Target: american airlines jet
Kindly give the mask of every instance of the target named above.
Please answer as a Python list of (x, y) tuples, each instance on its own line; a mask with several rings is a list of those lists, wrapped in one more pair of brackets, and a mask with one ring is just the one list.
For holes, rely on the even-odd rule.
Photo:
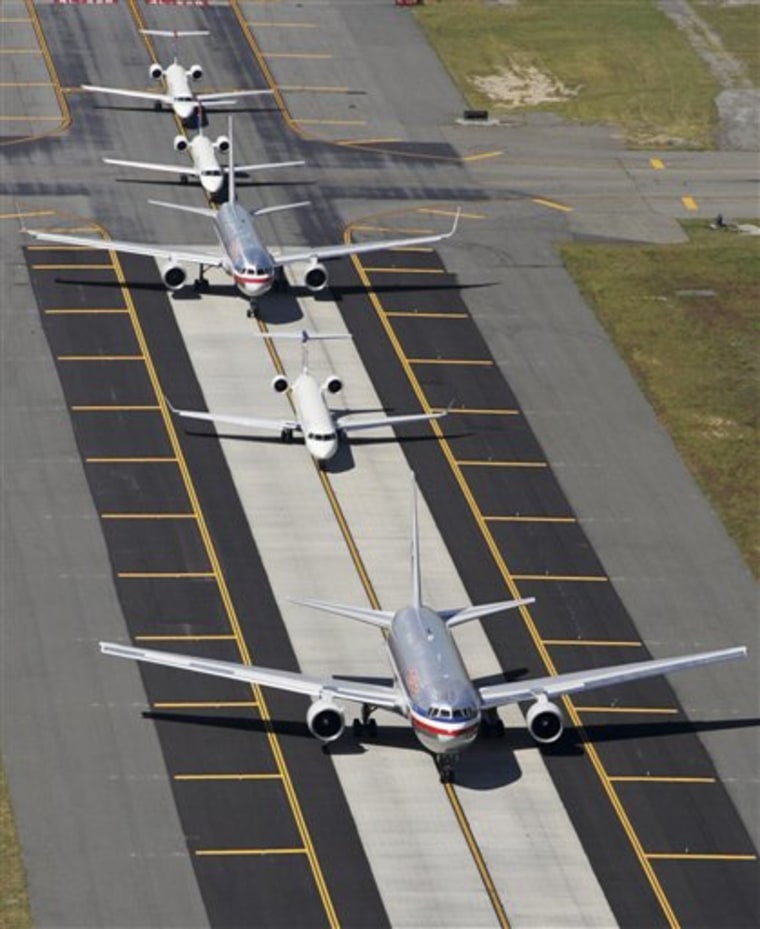
[(249, 90), (196, 94), (190, 87), (189, 80), (199, 81), (203, 75), (203, 70), (200, 64), (194, 64), (187, 70), (178, 62), (176, 46), (178, 38), (186, 36), (209, 36), (208, 31), (154, 30), (140, 30), (142, 34), (169, 37), (174, 38), (174, 54), (172, 63), (165, 67), (155, 62), (150, 66), (149, 72), (151, 79), (164, 81), (165, 91), (143, 91), (82, 84), (82, 89), (86, 91), (153, 101), (155, 107), (159, 109), (164, 105), (171, 107), (179, 120), (184, 123), (197, 114), (201, 105), (207, 107), (233, 105), (240, 97), (270, 95), (274, 92), (270, 89)]
[(415, 485), (413, 480), (411, 572), (411, 603), (395, 612), (307, 599), (293, 602), (375, 626), (385, 633), (385, 644), (393, 679), (388, 685), (333, 677), (321, 677), (103, 642), (99, 648), (106, 654), (303, 694), (313, 700), (305, 718), (310, 732), (325, 745), (341, 737), (345, 724), (344, 710), (335, 700), (361, 704), (361, 719), (354, 722), (354, 734), (375, 730), (375, 721), (369, 717), (378, 707), (394, 711), (408, 719), (420, 743), (434, 755), (442, 783), (453, 782), (455, 762), (460, 752), (475, 740), (481, 725), (498, 725), (495, 708), (520, 701), (531, 701), (525, 718), (530, 735), (540, 744), (555, 743), (563, 733), (562, 711), (553, 698), (746, 656), (745, 646), (672, 658), (658, 659), (483, 686), (475, 684), (467, 671), (451, 630), (458, 625), (488, 615), (529, 605), (533, 598), (436, 611), (422, 603)]
[(161, 272), (164, 283), (172, 291), (180, 290), (188, 279), (184, 264), (199, 264), (199, 276), (195, 283), (196, 290), (205, 290), (209, 285), (203, 274), (205, 268), (221, 268), (232, 277), (238, 289), (249, 301), (248, 316), (258, 316), (258, 299), (273, 287), (281, 268), (299, 262), (309, 262), (302, 281), (311, 292), (320, 292), (328, 285), (328, 272), (322, 262), (356, 254), (365, 254), (398, 247), (431, 244), (447, 239), (455, 234), (460, 214), (458, 209), (449, 232), (350, 244), (298, 248), (276, 256), (263, 244), (255, 227), (255, 219), (264, 215), (308, 205), (308, 201), (260, 208), (249, 212), (236, 199), (232, 132), (230, 123), (230, 162), (228, 180), (228, 200), (217, 209), (187, 206), (153, 200), (149, 203), (212, 219), (219, 245), (208, 247), (155, 245), (119, 240), (106, 240), (94, 237), (29, 230), (24, 230), (36, 240), (154, 257), (162, 262)]

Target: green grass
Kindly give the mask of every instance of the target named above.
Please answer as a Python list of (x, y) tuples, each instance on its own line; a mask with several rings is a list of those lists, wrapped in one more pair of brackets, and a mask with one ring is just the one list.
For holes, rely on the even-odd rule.
[(685, 223), (690, 242), (672, 246), (598, 245), (566, 244), (560, 250), (567, 267), (630, 367), (687, 464), (738, 545), (755, 576), (760, 576), (760, 473), (758, 467), (758, 419), (760, 399), (760, 239), (709, 229), (702, 222)]
[(691, 0), (693, 9), (720, 37), (724, 48), (744, 64), (746, 76), (755, 87), (760, 86), (760, 6), (754, 4), (738, 6), (723, 6), (713, 0)]
[(25, 875), (12, 812), (9, 801), (5, 776), (0, 767), (0, 928), (5, 929), (30, 929), (33, 925), (27, 894)]
[(475, 87), (471, 79), (493, 74), (513, 62), (536, 67), (580, 92), (565, 102), (541, 104), (536, 109), (550, 110), (572, 120), (615, 123), (621, 126), (628, 144), (635, 147), (707, 148), (713, 145), (717, 120), (714, 100), (720, 88), (683, 35), (655, 5), (654, 0), (523, 0), (516, 6), (486, 4), (483, 0), (429, 0), (415, 12), (430, 41), (470, 105), (497, 113), (504, 111)]

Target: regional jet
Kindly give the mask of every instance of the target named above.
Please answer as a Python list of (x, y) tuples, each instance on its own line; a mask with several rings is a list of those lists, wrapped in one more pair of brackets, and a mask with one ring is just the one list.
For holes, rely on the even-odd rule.
[(349, 678), (303, 674), (104, 642), (99, 647), (106, 654), (308, 695), (312, 701), (305, 718), (310, 732), (326, 746), (340, 737), (345, 727), (344, 711), (336, 699), (361, 705), (361, 718), (354, 721), (354, 735), (375, 734), (377, 725), (370, 715), (380, 707), (406, 716), (421, 744), (434, 755), (442, 783), (453, 782), (457, 755), (474, 741), (480, 728), (500, 727), (495, 708), (517, 702), (530, 701), (525, 720), (532, 739), (541, 744), (555, 743), (563, 733), (562, 713), (554, 698), (746, 656), (746, 647), (736, 647), (678, 657), (651, 660), (481, 686), (470, 678), (451, 631), (457, 625), (492, 614), (530, 605), (532, 598), (436, 611), (422, 603), (415, 485), (413, 481), (412, 508), (411, 603), (396, 612), (305, 599), (292, 602), (375, 626), (384, 633), (384, 642), (393, 676), (392, 684), (368, 683)]
[(190, 88), (189, 80), (199, 81), (203, 75), (203, 68), (197, 63), (186, 69), (177, 61), (177, 38), (188, 36), (209, 36), (209, 31), (183, 30), (155, 30), (145, 29), (139, 31), (145, 35), (163, 36), (173, 38), (174, 42), (174, 54), (172, 63), (163, 68), (157, 61), (150, 66), (149, 75), (154, 80), (164, 80), (165, 92), (142, 91), (91, 85), (81, 85), (82, 90), (153, 101), (155, 108), (160, 110), (164, 104), (171, 107), (178, 119), (184, 123), (197, 113), (201, 105), (208, 107), (235, 105), (238, 98), (252, 96), (269, 95), (273, 93), (272, 89), (250, 90), (197, 94)]
[[(228, 168), (219, 164), (217, 153), (228, 153), (230, 146), (230, 136), (221, 135), (214, 141), (204, 134), (199, 117), (197, 134), (191, 138), (179, 133), (175, 138), (173, 144), (176, 151), (189, 153), (193, 166), (176, 165), (108, 158), (103, 158), (104, 163), (120, 166), (174, 174), (184, 183), (188, 182), (189, 177), (197, 178), (205, 191), (214, 199), (222, 189)], [(234, 169), (237, 176), (244, 175), (248, 172), (286, 167), (302, 166), (306, 163), (302, 160), (280, 162), (236, 165)]]
[(339, 415), (330, 409), (326, 397), (342, 390), (342, 381), (334, 375), (328, 377), (321, 383), (309, 372), (307, 347), (309, 340), (351, 338), (350, 334), (315, 334), (304, 330), (300, 333), (260, 334), (266, 338), (296, 338), (301, 340), (303, 347), (302, 371), (291, 386), (284, 375), (278, 374), (272, 379), (272, 389), (279, 394), (289, 390), (296, 416), (277, 420), (236, 415), (177, 409), (166, 399), (171, 412), (180, 417), (249, 428), (279, 432), (283, 441), (291, 442), (296, 432), (303, 435), (305, 446), (321, 468), (338, 452), (340, 437), (356, 431), (372, 429), (399, 424), (437, 419), (446, 415), (447, 410), (431, 413), (404, 414), (363, 419), (354, 419), (351, 413)]
[(255, 219), (264, 215), (308, 205), (308, 201), (260, 208), (249, 212), (236, 200), (233, 143), (230, 125), (228, 200), (217, 209), (195, 207), (150, 200), (151, 204), (174, 209), (212, 219), (219, 245), (215, 247), (156, 245), (34, 230), (24, 230), (40, 241), (149, 256), (161, 261), (161, 275), (167, 288), (175, 292), (185, 286), (187, 274), (184, 264), (199, 264), (199, 275), (194, 285), (199, 292), (209, 287), (203, 271), (208, 268), (221, 268), (232, 277), (237, 287), (249, 301), (248, 317), (258, 316), (258, 298), (271, 290), (284, 267), (299, 262), (309, 262), (303, 278), (304, 285), (312, 292), (322, 291), (328, 286), (328, 273), (323, 261), (356, 254), (365, 254), (399, 247), (431, 244), (450, 238), (456, 231), (460, 214), (459, 208), (449, 231), (420, 236), (324, 246), (297, 248), (275, 256), (262, 242), (255, 228)]

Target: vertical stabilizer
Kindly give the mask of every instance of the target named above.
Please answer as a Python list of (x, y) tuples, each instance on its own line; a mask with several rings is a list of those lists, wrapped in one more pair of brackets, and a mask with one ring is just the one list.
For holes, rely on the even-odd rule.
[(421, 583), (419, 549), (419, 537), (417, 503), (417, 489), (415, 476), (412, 472), (412, 540), (411, 556), (412, 578), (412, 606), (418, 609), (421, 605)]
[(228, 118), (229, 156), (228, 163), (228, 203), (234, 203), (236, 199), (235, 186), (235, 170), (234, 151), (233, 128), (233, 120), (231, 114)]

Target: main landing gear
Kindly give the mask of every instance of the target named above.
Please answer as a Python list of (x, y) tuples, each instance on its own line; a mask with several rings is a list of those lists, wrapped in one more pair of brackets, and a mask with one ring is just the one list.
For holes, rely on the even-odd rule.
[(435, 755), (435, 761), (439, 774), (440, 783), (445, 784), (450, 784), (454, 783), (455, 777), (455, 765), (459, 755), (453, 754), (439, 754)]
[(203, 265), (199, 265), (199, 271), (198, 276), (194, 282), (194, 290), (197, 292), (205, 292), (209, 290), (210, 284), (208, 280), (205, 276), (205, 270)]
[(352, 726), (353, 734), (355, 738), (371, 738), (373, 739), (377, 737), (377, 725), (376, 720), (372, 719), (371, 715), (377, 707), (367, 704), (362, 704), (361, 711), (361, 718), (354, 718)]
[(284, 428), (281, 433), (281, 440), (287, 444), (292, 443), (293, 439), (293, 429), (289, 428)]
[(505, 727), (495, 708), (485, 710), (481, 718), (480, 729), (480, 734), (486, 739), (503, 737), (505, 733)]

